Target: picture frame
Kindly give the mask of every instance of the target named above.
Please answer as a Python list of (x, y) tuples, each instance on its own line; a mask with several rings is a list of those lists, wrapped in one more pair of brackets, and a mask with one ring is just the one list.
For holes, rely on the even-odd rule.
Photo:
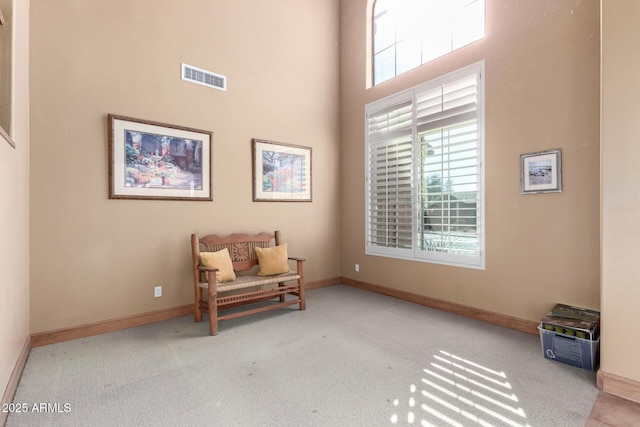
[(13, 2), (9, 0), (0, 0), (0, 138), (5, 140), (11, 147), (16, 148), (16, 143), (12, 135), (14, 131), (11, 127), (11, 123), (13, 115), (12, 106), (14, 88), (12, 84), (13, 40), (13, 33), (14, 19)]
[(561, 149), (554, 149), (545, 151), (523, 154), (520, 156), (521, 160), (521, 194), (528, 194), (558, 192), (562, 192), (562, 154)]
[(253, 138), (252, 143), (252, 164), (253, 202), (269, 201), (274, 202), (312, 202), (312, 148)]
[(212, 163), (212, 132), (208, 131), (112, 114), (108, 114), (109, 198), (114, 199), (141, 199), (209, 201), (213, 200), (211, 167)]

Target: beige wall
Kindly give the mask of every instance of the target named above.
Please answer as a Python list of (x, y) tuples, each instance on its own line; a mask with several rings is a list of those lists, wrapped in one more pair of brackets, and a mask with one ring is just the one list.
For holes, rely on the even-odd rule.
[[(29, 0), (16, 2), (14, 13), (15, 48), (13, 54), (14, 77), (13, 88), (13, 124), (11, 128), (11, 135), (16, 144), (15, 150), (0, 136), (0, 215), (0, 305), (0, 396), (4, 393), (7, 384), (22, 350), (29, 336), (29, 155), (29, 91), (28, 87), (29, 65), (28, 51), (29, 45)], [(0, 413), (0, 425), (3, 418)]]
[[(221, 1), (190, 0), (188, 7), (170, 0), (62, 1), (35, 0), (31, 1), (31, 120), (32, 143), (31, 164), (31, 332), (47, 331), (193, 303), (189, 239), (190, 233), (222, 233), (282, 230), (282, 239), (289, 243), (289, 254), (306, 257), (305, 272), (308, 282), (340, 276), (339, 213), (338, 3), (333, 0)], [(106, 115), (110, 113), (213, 131), (213, 202), (108, 200)], [(259, 138), (313, 147), (313, 203), (252, 203), (251, 168), (251, 138)], [(180, 80), (181, 61), (228, 76), (227, 93)], [(163, 297), (153, 298), (153, 287), (163, 285)]]
[[(635, 43), (640, 6), (633, 0), (603, 1), (602, 162), (602, 272), (599, 267), (599, 148), (599, 5), (577, 0), (487, 0), (487, 37), (482, 41), (379, 86), (367, 90), (367, 0), (340, 1), (340, 93), (338, 89), (338, 7), (335, 1), (278, 1), (277, 8), (259, 1), (216, 2), (194, 1), (194, 7), (177, 12), (170, 1), (91, 2), (32, 0), (29, 24), (29, 1), (17, 2), (13, 133), (17, 148), (0, 141), (0, 181), (13, 183), (2, 192), (0, 308), (0, 386), (7, 382), (29, 330), (29, 211), (31, 220), (32, 333), (191, 303), (188, 238), (191, 232), (282, 229), (293, 250), (309, 259), (306, 271), (311, 282), (340, 275), (536, 321), (556, 300), (603, 310), (602, 370), (640, 382), (638, 334), (633, 328), (639, 289), (637, 273), (630, 267), (638, 256), (633, 231), (636, 210), (634, 181), (635, 159), (633, 132), (637, 79), (632, 71), (639, 60)], [(366, 103), (481, 59), (486, 59), (487, 269), (478, 271), (364, 256), (364, 180), (363, 111)], [(106, 113), (116, 113), (214, 131), (214, 202), (188, 202), (108, 200), (107, 195)], [(250, 140), (253, 136), (314, 147), (314, 203), (251, 203)], [(565, 190), (560, 194), (520, 196), (518, 154), (550, 148), (563, 148)], [(184, 83), (177, 77), (180, 61), (228, 75), (229, 91), (225, 93)], [(31, 176), (29, 172), (29, 48), (29, 26), (31, 31)], [(153, 286), (163, 284), (165, 297), (153, 299)], [(340, 250), (335, 245), (341, 229), (345, 232)], [(353, 272), (353, 263), (360, 263), (361, 273)], [(338, 105), (342, 112), (339, 129)]]
[[(368, 0), (341, 1), (341, 31), (342, 183), (343, 275), (349, 278), (534, 321), (538, 320), (557, 302), (599, 309), (599, 99), (599, 6), (597, 2), (573, 0), (486, 0), (486, 38), (482, 40), (373, 88), (367, 88), (366, 77), (369, 65), (366, 40), (369, 29), (365, 26)], [(482, 271), (365, 255), (364, 168), (364, 106), (368, 103), (482, 59), (485, 63), (486, 115), (486, 269)], [(563, 149), (563, 193), (520, 195), (520, 154), (555, 148)], [(360, 264), (360, 273), (354, 271), (354, 263)]]
[[(602, 214), (602, 318), (601, 369), (605, 372), (640, 382), (640, 330), (637, 326), (640, 297), (640, 272), (637, 267), (640, 251), (636, 232), (640, 208), (640, 191), (638, 185), (638, 162), (640, 158), (640, 146), (638, 142), (638, 99), (640, 95), (640, 76), (637, 71), (640, 66), (640, 46), (638, 40), (638, 21), (640, 17), (640, 2), (633, 0), (607, 0), (602, 2)], [(640, 399), (640, 395), (636, 390), (636, 399)]]

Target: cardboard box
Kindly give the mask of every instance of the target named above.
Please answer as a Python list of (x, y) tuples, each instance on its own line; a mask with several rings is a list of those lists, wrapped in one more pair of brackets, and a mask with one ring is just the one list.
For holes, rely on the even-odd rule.
[(565, 318), (581, 320), (591, 322), (598, 322), (600, 318), (600, 313), (597, 311), (568, 305), (564, 304), (558, 303), (553, 308), (549, 314), (556, 316)]
[(564, 304), (556, 304), (548, 314), (540, 320), (544, 329), (561, 333), (577, 337), (583, 339), (595, 340), (599, 338), (600, 328), (600, 313), (597, 311), (571, 306)]
[(599, 361), (599, 337), (595, 340), (584, 339), (558, 332), (545, 329), (541, 324), (538, 328), (539, 330), (543, 354), (546, 359), (552, 360), (593, 371), (597, 368)]

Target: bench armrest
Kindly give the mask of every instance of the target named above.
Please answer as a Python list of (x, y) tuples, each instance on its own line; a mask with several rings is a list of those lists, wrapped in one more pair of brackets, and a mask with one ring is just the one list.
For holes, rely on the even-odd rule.
[(299, 261), (303, 262), (307, 260), (306, 259), (297, 257), (293, 257), (289, 256), (288, 259), (290, 260)]
[(214, 274), (207, 274), (207, 280), (209, 292), (212, 292), (213, 289), (215, 289), (217, 282), (216, 272), (220, 271), (217, 267), (198, 266), (199, 273), (203, 272), (207, 272), (212, 273)]

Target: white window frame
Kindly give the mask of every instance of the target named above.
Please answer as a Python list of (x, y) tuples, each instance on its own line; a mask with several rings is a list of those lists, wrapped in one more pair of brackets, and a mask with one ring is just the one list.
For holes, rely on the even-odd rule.
[[(379, 7), (383, 0), (377, 0), (372, 4), (371, 63), (374, 86), (397, 76), (403, 73), (484, 38), (486, 31), (485, 25), (486, 13), (485, 0), (438, 0), (439, 4), (431, 0), (385, 0), (386, 5)], [(482, 11), (481, 20), (479, 13), (480, 9)]]
[[(418, 261), (484, 270), (485, 266), (485, 228), (484, 115), (485, 104), (484, 87), (484, 61), (479, 62), (366, 105), (365, 112), (365, 254), (370, 255)], [(472, 255), (430, 251), (421, 249), (421, 241), (423, 229), (422, 219), (423, 211), (419, 191), (423, 177), (421, 171), (421, 144), (418, 138), (418, 131), (416, 97), (430, 90), (438, 88), (472, 76), (477, 76), (477, 101), (476, 110), (477, 154), (476, 158), (477, 170), (476, 219), (477, 253)], [(402, 241), (402, 243), (373, 244), (371, 236), (375, 231), (379, 237), (381, 232), (375, 225), (374, 214), (379, 213), (380, 204), (372, 204), (372, 192), (379, 193), (378, 187), (371, 183), (372, 177), (381, 176), (371, 172), (370, 156), (374, 153), (376, 148), (395, 140), (397, 134), (406, 139), (409, 131), (411, 148), (411, 172), (410, 199), (405, 197), (403, 204), (410, 203), (411, 209), (411, 221), (410, 238), (406, 237), (406, 227), (404, 231), (405, 239), (397, 239), (395, 234), (392, 242)], [(381, 124), (381, 132), (372, 131), (371, 123), (383, 113), (407, 102), (411, 103), (411, 116), (408, 123), (406, 114), (397, 115)], [(396, 208), (406, 212), (405, 208)], [(391, 208), (391, 214), (397, 213)], [(392, 220), (391, 225), (398, 224)], [(394, 206), (402, 206), (399, 202)], [(406, 161), (402, 167), (406, 167)]]

